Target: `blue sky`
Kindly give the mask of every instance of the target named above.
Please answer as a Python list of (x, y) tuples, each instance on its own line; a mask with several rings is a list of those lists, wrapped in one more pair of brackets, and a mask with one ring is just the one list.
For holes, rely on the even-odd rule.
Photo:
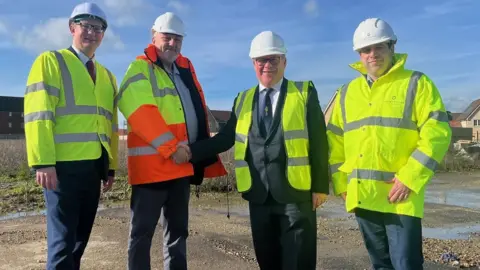
[[(211, 109), (231, 109), (233, 100), (237, 93), (257, 83), (248, 53), (251, 40), (258, 33), (265, 30), (273, 30), (284, 38), (288, 49), (286, 77), (292, 80), (313, 80), (319, 93), (320, 104), (326, 104), (336, 88), (358, 75), (347, 64), (358, 60), (358, 55), (352, 51), (352, 35), (359, 22), (368, 17), (379, 17), (390, 23), (398, 35), (397, 52), (408, 53), (407, 68), (419, 70), (428, 75), (437, 85), (449, 110), (456, 112), (465, 109), (471, 101), (480, 97), (480, 24), (478, 20), (479, 0), (405, 0), (401, 1), (363, 0), (324, 1), (316, 0), (205, 0), (199, 1), (169, 0), (93, 0), (106, 11), (110, 24), (103, 43), (97, 53), (97, 59), (113, 72), (120, 82), (130, 62), (141, 53), (150, 40), (150, 28), (157, 16), (167, 11), (176, 12), (185, 21), (187, 33), (181, 52), (192, 60), (206, 95), (207, 103)], [(67, 19), (73, 8), (79, 1), (64, 0), (60, 1), (0, 0), (0, 95), (22, 96), (30, 66), (37, 55), (42, 51), (67, 47), (72, 43), (68, 30)]]

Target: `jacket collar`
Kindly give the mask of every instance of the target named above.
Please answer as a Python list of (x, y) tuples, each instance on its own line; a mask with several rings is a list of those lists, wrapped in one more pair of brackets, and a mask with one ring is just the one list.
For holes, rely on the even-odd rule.
[[(144, 50), (144, 54), (142, 55), (137, 56), (137, 59), (141, 59), (149, 61), (159, 66), (163, 69), (164, 68), (162, 63), (159, 58), (157, 52), (157, 48), (152, 44), (148, 44), (148, 45)], [(180, 53), (174, 63), (178, 69), (179, 65), (180, 67), (184, 67), (184, 63), (187, 59), (181, 54)]]
[[(408, 56), (407, 54), (396, 53), (394, 56), (394, 64), (390, 70), (382, 76), (385, 76), (397, 70), (403, 70)], [(364, 75), (366, 75), (367, 71), (360, 60), (356, 62), (349, 65), (350, 67)]]

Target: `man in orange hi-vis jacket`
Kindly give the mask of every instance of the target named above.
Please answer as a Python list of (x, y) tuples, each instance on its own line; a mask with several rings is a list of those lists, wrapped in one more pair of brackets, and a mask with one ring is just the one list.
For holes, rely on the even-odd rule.
[(128, 249), (128, 269), (150, 269), (150, 251), (152, 238), (160, 215), (164, 234), (164, 269), (187, 269), (186, 250), (186, 239), (188, 235), (188, 206), (190, 190), (190, 184), (200, 185), (205, 177), (217, 177), (227, 174), (218, 156), (214, 155), (206, 161), (199, 163), (189, 163), (189, 153), (181, 145), (209, 138), (207, 109), (203, 93), (190, 60), (180, 54), (183, 39), (185, 35), (183, 22), (175, 14), (167, 12), (156, 19), (152, 29), (152, 42), (137, 59), (130, 64), (121, 85), (117, 99), (119, 109), (128, 121), (128, 162), (129, 182), (132, 186), (131, 205), (131, 228)]

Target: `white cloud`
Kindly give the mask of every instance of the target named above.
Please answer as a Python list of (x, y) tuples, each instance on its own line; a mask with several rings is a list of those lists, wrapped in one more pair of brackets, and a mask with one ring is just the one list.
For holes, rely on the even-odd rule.
[[(14, 42), (20, 47), (32, 52), (39, 53), (44, 51), (64, 48), (70, 46), (72, 42), (72, 37), (69, 31), (68, 24), (68, 18), (50, 18), (45, 23), (37, 24), (32, 27), (26, 28), (16, 32), (13, 36)], [(118, 36), (110, 29), (108, 29), (105, 36), (102, 46), (105, 47), (111, 47), (116, 50), (123, 50), (124, 45), (119, 36)]]
[(422, 17), (433, 17), (440, 16), (456, 12), (468, 6), (468, 5), (473, 3), (473, 1), (471, 0), (451, 0), (435, 5), (431, 5), (424, 7), (424, 13)]
[(189, 5), (178, 0), (172, 0), (168, 2), (167, 7), (173, 8), (173, 9), (182, 14), (186, 14), (190, 11), (190, 7)]
[(0, 35), (4, 35), (8, 33), (7, 27), (6, 24), (1, 21), (0, 22)]
[(105, 9), (108, 13), (113, 15), (113, 18), (108, 19), (118, 26), (130, 26), (135, 25), (139, 23), (139, 19), (143, 19), (142, 14), (151, 6), (143, 0), (102, 0), (105, 7)]
[(316, 0), (307, 0), (307, 1), (304, 5), (304, 10), (306, 14), (313, 17), (317, 17), (319, 14), (318, 4), (317, 4)]

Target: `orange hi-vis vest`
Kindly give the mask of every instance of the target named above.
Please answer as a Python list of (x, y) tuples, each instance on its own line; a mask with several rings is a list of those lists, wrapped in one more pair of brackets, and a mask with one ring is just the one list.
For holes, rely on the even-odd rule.
[[(177, 164), (172, 160), (171, 156), (177, 149), (177, 144), (188, 143), (187, 126), (180, 96), (173, 82), (164, 70), (156, 64), (157, 60), (156, 47), (151, 44), (145, 49), (145, 55), (138, 56), (130, 65), (121, 84), (117, 99), (119, 109), (128, 121), (128, 165), (129, 183), (133, 185), (160, 182), (194, 175), (194, 168), (191, 163)], [(175, 62), (178, 68), (187, 69), (191, 75), (202, 102), (205, 119), (208, 119), (206, 105), (202, 89), (197, 79), (193, 66), (188, 58), (179, 55)], [(204, 177), (209, 178), (223, 176), (227, 173), (217, 154), (216, 162), (204, 168)], [(207, 120), (207, 127), (208, 137), (210, 133)]]

